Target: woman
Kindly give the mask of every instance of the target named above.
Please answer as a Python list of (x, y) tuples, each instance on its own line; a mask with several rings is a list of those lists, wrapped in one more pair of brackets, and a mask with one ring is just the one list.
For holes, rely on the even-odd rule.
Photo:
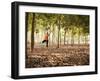
[(48, 32), (47, 32), (44, 37), (44, 40), (41, 42), (44, 43), (46, 42), (46, 47), (48, 47)]

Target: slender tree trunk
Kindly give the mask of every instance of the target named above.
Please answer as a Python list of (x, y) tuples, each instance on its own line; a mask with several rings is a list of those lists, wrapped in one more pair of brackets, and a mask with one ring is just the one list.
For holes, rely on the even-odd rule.
[(64, 32), (64, 44), (65, 46), (66, 36), (66, 29)]
[(26, 60), (28, 57), (27, 52), (27, 48), (30, 48), (28, 47), (27, 46), (28, 40), (27, 39), (28, 27), (28, 18), (29, 20), (28, 16), (29, 18), (28, 13), (26, 13), (25, 18), (25, 22), (26, 26), (25, 24), (26, 28), (25, 33), (26, 38), (24, 39), (26, 39), (25, 43), (26, 41), (25, 45), (26, 44), (25, 48), (26, 50), (25, 49)]
[(74, 41), (73, 29), (72, 31), (71, 42), (72, 47), (74, 43), (73, 39)]
[(79, 27), (78, 39), (78, 44), (80, 44), (80, 29)]
[(85, 34), (85, 44), (87, 44), (87, 38)]
[(57, 46), (59, 49), (59, 38), (60, 26), (58, 26), (58, 42)]
[(59, 15), (58, 24), (58, 41), (57, 48), (59, 48), (59, 39), (60, 27), (60, 17)]
[(33, 18), (32, 20), (32, 24), (31, 37), (31, 51), (33, 51), (34, 45), (34, 34), (35, 22), (35, 13), (32, 14)]
[(52, 41), (51, 39), (52, 43), (52, 47), (53, 45), (53, 37), (54, 33), (53, 35), (54, 31), (52, 31)]
[(54, 43), (54, 38), (55, 40), (54, 35), (55, 35), (54, 30), (55, 32), (54, 23), (53, 25), (52, 28), (53, 26), (52, 37), (52, 47)]
[(73, 46), (74, 44), (74, 37), (75, 35), (73, 33)]
[(60, 46), (61, 44), (61, 30), (60, 32)]
[(78, 44), (80, 44), (80, 33), (78, 36)]
[(53, 30), (52, 33), (52, 37), (51, 44), (53, 47)]
[(69, 36), (70, 36), (68, 31), (67, 34), (67, 46), (69, 43)]
[[(50, 39), (48, 41), (48, 45), (51, 46), (52, 45), (51, 42), (52, 44), (51, 39), (52, 41), (51, 36), (51, 31), (50, 31), (48, 39)], [(48, 30), (51, 30), (52, 26), (50, 23), (50, 29)]]

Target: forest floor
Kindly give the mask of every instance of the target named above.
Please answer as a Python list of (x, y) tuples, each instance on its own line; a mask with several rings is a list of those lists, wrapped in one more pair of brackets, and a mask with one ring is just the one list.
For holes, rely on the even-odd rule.
[(26, 68), (30, 68), (43, 67), (50, 67), (65, 66), (76, 66), (85, 65), (89, 65), (89, 45), (72, 45), (74, 46), (68, 45), (61, 45), (59, 48), (51, 47), (34, 48), (33, 51), (34, 52), (30, 52), (27, 48), (27, 55), (28, 59), (27, 57), (26, 61), (25, 65), (26, 63)]

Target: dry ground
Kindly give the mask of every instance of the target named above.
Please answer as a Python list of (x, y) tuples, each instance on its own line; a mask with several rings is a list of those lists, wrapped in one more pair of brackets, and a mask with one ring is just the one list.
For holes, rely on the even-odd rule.
[(64, 45), (60, 46), (60, 48), (50, 47), (46, 48), (46, 47), (39, 48), (35, 48), (34, 47), (33, 52), (30, 52), (28, 47), (27, 49), (27, 53), (28, 59), (27, 57), (26, 61), (25, 65), (26, 63), (26, 68), (30, 68), (43, 67), (50, 67), (65, 66), (74, 66), (85, 65), (89, 65), (89, 45), (72, 45), (74, 46), (68, 45)]

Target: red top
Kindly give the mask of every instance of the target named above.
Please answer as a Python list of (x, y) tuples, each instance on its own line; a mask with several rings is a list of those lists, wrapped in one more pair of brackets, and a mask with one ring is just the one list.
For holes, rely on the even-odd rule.
[(45, 34), (44, 40), (48, 40), (48, 34)]

